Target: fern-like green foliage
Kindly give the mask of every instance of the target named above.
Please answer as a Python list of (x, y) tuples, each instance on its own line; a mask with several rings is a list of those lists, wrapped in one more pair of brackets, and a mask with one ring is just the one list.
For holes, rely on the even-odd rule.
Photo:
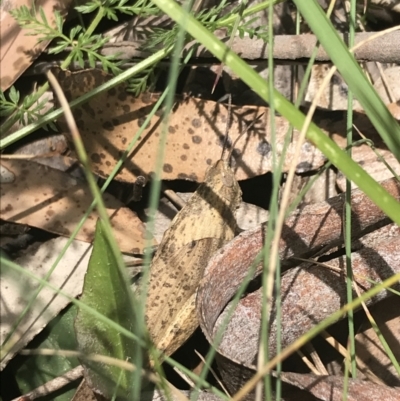
[[(39, 99), (37, 92), (29, 94), (20, 101), (20, 94), (13, 85), (8, 92), (7, 98), (3, 91), (0, 91), (0, 117), (7, 117), (13, 114), (18, 122), (24, 125), (32, 123), (41, 117), (43, 109), (48, 102), (48, 99)], [(44, 129), (50, 128), (56, 131), (56, 127), (54, 123), (51, 123), (44, 127)]]
[[(222, 0), (219, 4), (211, 8), (202, 10), (194, 15), (197, 20), (210, 31), (212, 32), (219, 28), (225, 27), (222, 23), (227, 17), (227, 15), (233, 15), (241, 13), (241, 5), (239, 5), (228, 12), (224, 13), (229, 5), (230, 5), (227, 0)], [(175, 42), (179, 28), (175, 23), (173, 26), (166, 28), (154, 28), (149, 36), (149, 38), (142, 48), (149, 51), (154, 51), (159, 50), (161, 45), (165, 47), (172, 46)], [(267, 41), (267, 27), (263, 26), (255, 28), (250, 27), (249, 25), (259, 18), (256, 17), (236, 27), (241, 38), (247, 35), (251, 38), (256, 37)], [(232, 29), (234, 29), (234, 24), (226, 26), (229, 35), (232, 33)]]
[(143, 17), (160, 14), (160, 10), (149, 0), (139, 0), (133, 3), (135, 4), (128, 4), (133, 2), (132, 1), (126, 0), (112, 0), (98, 1), (90, 1), (83, 5), (75, 7), (75, 9), (83, 14), (91, 13), (96, 11), (101, 8), (103, 11), (106, 18), (116, 21), (118, 21), (118, 14), (116, 13), (131, 15), (139, 15)]
[[(53, 54), (65, 53), (66, 57), (61, 67), (66, 68), (73, 63), (83, 68), (88, 66), (92, 68), (100, 66), (105, 71), (117, 75), (122, 71), (123, 61), (118, 60), (118, 54), (105, 56), (100, 51), (110, 39), (100, 34), (94, 33), (100, 21), (105, 18), (115, 21), (122, 15), (135, 15), (145, 18), (150, 16), (161, 15), (161, 11), (149, 0), (90, 0), (84, 4), (74, 8), (81, 14), (94, 14), (93, 20), (89, 27), (78, 25), (65, 32), (63, 18), (59, 11), (54, 13), (55, 24), (50, 24), (42, 8), (36, 9), (25, 6), (12, 10), (11, 14), (28, 35), (36, 36), (38, 42), (51, 42), (48, 53)], [(0, 92), (0, 116), (9, 118), (2, 126), (4, 134), (17, 121), (25, 125), (33, 122), (40, 118), (42, 108), (47, 101), (39, 100), (48, 87), (46, 83), (44, 86), (22, 99), (18, 91), (13, 87), (5, 93)], [(233, 28), (233, 24), (224, 26), (224, 21), (228, 16), (242, 13), (241, 4), (227, 12), (228, 0), (222, 0), (218, 5), (208, 9), (202, 10), (193, 16), (212, 32), (221, 27), (226, 27), (229, 34), (235, 28), (240, 36), (258, 37), (267, 40), (265, 27), (252, 28), (249, 26), (254, 20), (249, 21)], [(167, 28), (154, 28), (143, 48), (149, 51), (156, 51), (162, 48), (173, 48), (179, 30), (177, 24), (172, 24)], [(132, 79), (128, 83), (128, 90), (137, 95), (146, 90), (154, 80), (156, 64)]]

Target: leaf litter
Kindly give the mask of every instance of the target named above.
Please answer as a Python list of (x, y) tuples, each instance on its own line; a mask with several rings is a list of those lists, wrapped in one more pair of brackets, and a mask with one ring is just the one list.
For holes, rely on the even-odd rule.
[[(1, 85), (1, 90), (7, 90), (16, 80), (25, 71), (47, 46), (50, 41), (46, 41), (38, 42), (38, 36), (27, 36), (25, 30), (20, 27), (14, 18), (10, 15), (9, 11), (23, 6), (31, 8), (31, 1), (27, 0), (15, 0), (11, 1), (5, 1), (1, 2), (0, 6), (1, 30), (0, 34), (2, 38), (0, 45), (0, 59), (2, 62)], [(71, 0), (60, 2), (56, 0), (51, 0), (43, 3), (42, 6), (50, 26), (55, 28), (54, 11), (61, 11), (61, 15), (65, 15)]]
[[(2, 358), (0, 366), (3, 370), (7, 363), (19, 350), (25, 346), (56, 316), (70, 303), (69, 299), (55, 294), (52, 290), (45, 287), (40, 292), (33, 306), (20, 323), (10, 341), (11, 346)], [(38, 282), (20, 274), (2, 265), (0, 285), (1, 289), (1, 305), (0, 310), (1, 322), (0, 331), (2, 344), (20, 315), (39, 286)], [(87, 267), (92, 246), (86, 242), (74, 240), (65, 255), (52, 274), (49, 281), (52, 285), (62, 289), (72, 297), (80, 296), (83, 285), (83, 280)], [(33, 245), (28, 250), (26, 255), (16, 259), (15, 262), (42, 279), (50, 269), (67, 242), (67, 238), (59, 237), (42, 244), (38, 247)]]
[[(40, 228), (50, 232), (65, 236), (69, 236), (81, 219), (92, 202), (92, 197), (87, 185), (71, 177), (67, 173), (27, 160), (1, 160), (2, 166), (14, 174), (15, 178), (11, 184), (6, 183), (1, 186), (1, 218), (13, 222)], [(103, 196), (117, 241), (122, 251), (127, 253), (142, 254), (145, 244), (145, 227), (136, 214), (111, 195), (106, 193)], [(86, 220), (76, 238), (88, 242), (92, 242), (97, 218), (97, 212), (93, 211)]]
[[(321, 203), (307, 206), (301, 210), (297, 210), (287, 219), (280, 244), (280, 256), (283, 260), (283, 269), (289, 257), (308, 258), (329, 244), (325, 251), (334, 255), (325, 264), (331, 268), (313, 265), (312, 261), (290, 269), (281, 277), (282, 310), (280, 338), (283, 349), (290, 344), (344, 304), (346, 297), (346, 288), (343, 275), (336, 272), (343, 270), (344, 262), (343, 256), (334, 258), (335, 251), (342, 245), (342, 227), (341, 223), (343, 203), (340, 196)], [(197, 306), (201, 328), (208, 340), (212, 342), (229, 309), (229, 303), (245, 277), (256, 256), (262, 249), (264, 242), (264, 229), (257, 228), (241, 234), (215, 254), (207, 266), (205, 276), (200, 285), (197, 300)], [(390, 223), (359, 191), (352, 191), (353, 220), (358, 222), (352, 234), (357, 251), (352, 254), (355, 279), (364, 292), (373, 285), (364, 278), (379, 282), (399, 272), (400, 263), (399, 244), (400, 234), (399, 227)], [(224, 332), (223, 340), (218, 349), (217, 361), (224, 383), (233, 394), (255, 373), (261, 320), (262, 289), (255, 291), (251, 291), (241, 299)], [(275, 305), (272, 301), (272, 318), (269, 330), (269, 357), (276, 355), (277, 333)], [(398, 200), (400, 193), (399, 183), (392, 179), (383, 183)], [(390, 295), (389, 291), (383, 291), (369, 302), (376, 303)], [(256, 274), (260, 272), (262, 266), (257, 266)], [(295, 399), (288, 395), (287, 400)], [(379, 230), (375, 229), (380, 226), (384, 226)]]
[[(46, 169), (41, 171), (36, 168), (30, 166), (37, 164), (33, 162), (29, 162), (27, 166), (26, 162), (24, 161), (20, 163), (25, 163), (24, 168), (26, 169), (28, 166), (28, 170), (32, 170), (38, 172), (36, 173), (43, 176), (45, 170), (46, 174), (50, 171), (50, 176), (53, 175), (52, 169), (50, 169), (42, 167), (42, 169)], [(18, 167), (16, 170), (15, 166), (18, 166), (18, 163), (13, 164), (11, 164), (15, 162), (7, 162), (5, 163), (1, 162), (7, 166), (5, 167), (7, 171), (11, 171), (13, 175), (16, 171), (18, 171)], [(76, 181), (75, 181), (69, 177), (65, 176), (62, 178), (66, 181), (65, 182), (69, 183), (68, 188), (72, 188), (77, 185)], [(327, 378), (328, 379), (322, 378), (324, 379), (319, 379), (319, 381), (329, 388), (330, 382), (335, 379)], [(285, 381), (292, 380), (293, 384), (297, 381), (296, 376), (290, 378), (289, 375), (285, 378), (282, 379)], [(53, 191), (51, 191), (50, 194), (54, 195), (54, 185), (49, 185), (49, 187), (45, 187), (50, 191), (50, 187), (53, 188)], [(318, 207), (316, 206), (317, 211), (314, 210), (313, 214), (314, 213), (316, 212), (317, 215), (321, 213), (322, 212), (318, 211)], [(31, 176), (27, 175), (28, 179), (26, 180), (21, 180), (30, 182), (31, 180)], [(313, 375), (309, 375), (309, 377), (310, 381), (315, 380), (312, 376)], [(367, 384), (365, 387), (372, 391), (372, 384), (369, 388)], [(14, 193), (15, 199), (17, 199), (18, 198), (17, 193)], [(140, 230), (140, 233), (143, 237), (143, 232), (144, 231)], [(25, 210), (23, 206), (21, 208), (21, 212)], [(191, 177), (192, 179), (196, 178), (197, 179), (200, 177)], [(363, 223), (364, 222), (362, 218), (360, 219)], [(137, 248), (135, 248), (135, 252), (137, 252)], [(252, 338), (250, 334), (248, 338)], [(60, 210), (62, 210), (62, 208), (60, 205)], [(31, 223), (27, 224), (33, 225), (35, 225)], [(18, 185), (22, 187), (22, 184)], [(131, 250), (132, 252), (132, 248), (128, 248)], [(10, 220), (13, 221), (12, 217)], [(389, 390), (388, 395), (390, 392), (390, 388)], [(115, 199), (113, 203), (114, 204), (115, 203)], [(317, 391), (323, 391), (321, 390), (323, 389), (319, 390)], [(18, 177), (18, 174), (15, 175)], [(130, 220), (131, 221), (130, 217), (128, 217)], [(306, 380), (306, 377), (303, 379)], [(19, 169), (21, 169), (20, 165)], [(2, 210), (2, 214), (3, 216), (3, 212)], [(40, 226), (38, 227), (42, 227), (44, 226)], [(134, 237), (132, 238), (136, 238), (138, 237)], [(335, 398), (331, 398), (332, 400)], [(66, 235), (65, 231), (64, 234)], [(14, 206), (13, 203), (12, 206)], [(365, 220), (368, 221), (368, 219)], [(137, 235), (137, 233), (134, 234)], [(45, 200), (47, 199), (46, 197)], [(124, 220), (123, 218), (122, 221)], [(143, 249), (142, 247), (141, 250)]]
[[(224, 104), (190, 97), (186, 99), (177, 99), (172, 113), (169, 119), (168, 139), (161, 179), (185, 179), (200, 182), (204, 180), (206, 171), (220, 156), (225, 143), (229, 149), (245, 127), (263, 113), (265, 114), (255, 124), (250, 134), (238, 141), (232, 154), (232, 166), (237, 180), (256, 176), (272, 170), (271, 137), (263, 128), (269, 126), (267, 108), (249, 107), (232, 107), (232, 123), (229, 129), (229, 137), (225, 138), (228, 120), (228, 107)], [(84, 143), (93, 165), (94, 172), (103, 177), (107, 177), (158, 99), (158, 94), (145, 93), (136, 98), (126, 90), (126, 84), (122, 84), (99, 95), (84, 105), (73, 110), (74, 115)], [(158, 113), (151, 121), (149, 127), (145, 129), (138, 142), (116, 179), (127, 182), (134, 182), (139, 175), (148, 176), (152, 173), (156, 162), (157, 149), (161, 133), (161, 122), (162, 114)], [(76, 73), (58, 71), (58, 78), (68, 100), (72, 100), (107, 81), (111, 77), (99, 70), (89, 70)], [(326, 160), (321, 153), (309, 144), (304, 144), (298, 171), (306, 171), (318, 169)], [(285, 135), (290, 127), (286, 121), (282, 118), (277, 120), (277, 158), (281, 154)], [(295, 131), (283, 169), (288, 169), (298, 133)], [(64, 121), (58, 121), (65, 132), (69, 132)]]
[[(223, 105), (217, 105), (213, 102), (192, 99), (188, 102), (182, 101), (176, 105), (176, 124), (170, 124), (168, 137), (176, 139), (170, 141), (171, 149), (167, 149), (167, 157), (163, 172), (163, 178), (168, 179), (182, 178), (197, 181), (203, 181), (206, 170), (212, 162), (220, 156), (222, 136), (226, 122), (226, 110)], [(154, 103), (157, 95), (146, 94), (143, 98), (134, 101), (120, 88), (108, 92), (106, 97), (100, 97), (95, 101), (77, 110), (78, 120), (89, 150), (96, 173), (106, 178), (126, 145), (132, 137), (146, 113), (138, 112), (139, 116), (131, 120), (129, 114), (132, 110), (135, 114), (138, 106), (139, 111)], [(269, 151), (269, 138), (261, 130), (259, 135), (247, 138), (241, 148), (237, 148), (233, 155), (236, 162), (236, 178), (243, 179), (271, 170), (265, 159)], [(127, 182), (134, 182), (139, 174), (151, 175), (154, 164), (154, 148), (159, 138), (158, 119), (154, 118), (151, 128), (143, 134), (142, 142), (138, 145), (133, 157), (128, 163), (128, 168), (124, 169), (117, 178)], [(343, 379), (334, 377), (316, 377), (312, 375), (301, 375), (286, 372), (281, 375), (283, 381), (308, 390), (320, 398), (332, 400), (340, 399), (343, 386)], [(357, 399), (357, 392), (364, 395), (365, 399), (375, 399), (382, 396), (389, 400), (396, 396), (396, 391), (383, 386), (379, 387), (368, 383), (363, 383), (350, 379), (349, 399)], [(79, 88), (66, 79), (67, 94), (74, 98), (108, 78), (103, 76), (93, 80), (88, 74), (100, 74), (86, 71), (77, 81), (86, 84)], [(228, 138), (234, 140), (242, 121), (251, 121), (255, 108), (236, 109), (236, 116), (239, 122), (234, 119), (233, 127)], [(298, 171), (306, 171), (317, 168), (323, 163), (324, 159), (310, 155), (309, 150), (305, 149), (306, 156)], [(327, 127), (327, 133), (335, 133), (339, 138), (343, 129), (335, 125), (338, 119), (330, 119), (329, 114), (322, 113), (321, 125)], [(104, 106), (108, 100), (115, 101), (115, 112), (110, 116), (105, 116)], [(181, 122), (186, 115), (200, 117), (200, 125), (189, 120), (181, 131)], [(363, 151), (356, 155), (357, 160), (365, 161)], [(287, 125), (278, 125), (279, 130), (286, 134)], [(367, 391), (374, 395), (375, 388), (378, 394), (373, 398), (367, 398)], [(373, 156), (367, 160), (367, 168), (373, 163)], [(149, 147), (143, 144), (145, 138), (149, 139)], [(369, 125), (365, 132), (374, 134)], [(309, 164), (309, 156), (316, 164)], [(134, 108), (127, 112), (127, 105)], [(217, 107), (218, 117), (213, 114)], [(94, 145), (99, 138), (100, 146)], [(200, 151), (205, 145), (207, 152)], [(262, 126), (267, 125), (268, 121), (263, 121)], [(287, 164), (290, 165), (290, 151)], [(372, 243), (378, 243), (379, 236)], [(101, 120), (101, 127), (96, 119)], [(317, 205), (316, 214), (320, 213)], [(251, 164), (253, 158), (257, 163)], [(103, 103), (103, 109), (98, 105)], [(393, 236), (399, 236), (398, 231)], [(128, 214), (125, 219), (131, 218)], [(327, 395), (323, 396), (324, 391)]]

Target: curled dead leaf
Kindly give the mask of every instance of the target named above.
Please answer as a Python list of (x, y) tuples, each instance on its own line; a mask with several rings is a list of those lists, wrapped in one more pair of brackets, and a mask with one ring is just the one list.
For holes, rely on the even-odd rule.
[[(330, 314), (340, 308), (346, 298), (346, 288), (344, 280), (337, 273), (319, 266), (306, 265), (291, 269), (283, 276), (281, 285), (282, 303), (281, 343), (283, 349)], [(207, 266), (205, 276), (200, 285), (197, 297), (197, 308), (201, 327), (208, 340), (212, 342), (224, 317), (227, 306), (248, 273), (250, 267), (264, 245), (264, 230), (262, 227), (241, 234), (215, 254)], [(257, 355), (260, 328), (262, 293), (258, 291), (249, 294), (241, 300), (225, 332), (223, 340), (218, 349), (217, 359), (224, 382), (231, 392), (236, 392), (255, 372), (255, 364)], [(342, 229), (343, 195), (322, 203), (308, 206), (294, 213), (286, 220), (280, 245), (280, 255), (285, 265), (285, 259), (293, 256), (308, 257), (328, 244), (328, 249), (343, 243)], [(354, 273), (379, 282), (400, 271), (400, 233), (398, 229), (394, 232), (386, 232), (387, 236), (378, 235), (379, 240), (371, 241), (371, 245), (352, 255)], [(353, 221), (357, 222), (353, 227), (354, 240), (375, 228), (389, 223), (380, 210), (370, 202), (364, 194), (357, 190), (352, 192), (352, 204), (354, 208)], [(276, 330), (274, 312), (272, 312), (269, 343), (269, 357), (276, 355)], [(398, 199), (400, 199), (400, 184), (393, 178), (381, 184)], [(329, 265), (340, 268), (344, 264), (343, 259), (330, 260)], [(371, 283), (364, 280), (357, 280), (364, 291), (371, 287)], [(374, 298), (375, 302), (389, 294), (384, 292)], [(257, 266), (254, 276), (261, 271), (262, 266)]]

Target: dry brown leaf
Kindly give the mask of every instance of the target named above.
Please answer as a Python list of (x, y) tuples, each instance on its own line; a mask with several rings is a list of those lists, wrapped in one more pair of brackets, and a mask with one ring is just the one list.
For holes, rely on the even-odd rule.
[[(2, 160), (0, 164), (15, 175), (15, 181), (1, 184), (1, 207), (0, 214), (2, 219), (37, 227), (64, 236), (69, 236), (75, 228), (91, 203), (93, 198), (87, 185), (72, 178), (66, 173), (41, 165), (32, 161), (20, 160)], [(109, 213), (115, 236), (120, 248), (123, 252), (139, 254), (143, 252), (145, 227), (134, 212), (127, 208), (119, 201), (109, 194), (104, 194), (103, 198)], [(75, 238), (88, 242), (93, 240), (97, 216), (97, 212), (92, 212)]]
[[(343, 277), (329, 269), (308, 264), (290, 269), (281, 279), (281, 288), (282, 300), (281, 305), (282, 321), (280, 329), (281, 344), (283, 349), (342, 306), (346, 298), (346, 285)], [(230, 242), (214, 255), (207, 266), (204, 278), (199, 287), (197, 298), (197, 308), (201, 327), (208, 340), (212, 342), (228, 310), (227, 306), (241, 284), (254, 260), (264, 246), (264, 229), (260, 228), (244, 232)], [(262, 295), (261, 291), (256, 291), (242, 298), (227, 328), (225, 328), (223, 340), (219, 348), (217, 360), (222, 377), (230, 391), (234, 392), (255, 374), (255, 363), (259, 347), (259, 341)], [(344, 203), (344, 196), (339, 196), (322, 203), (308, 206), (296, 211), (285, 222), (279, 252), (284, 267), (286, 258), (294, 256), (309, 257), (323, 247), (331, 248), (343, 243), (342, 222)], [(397, 226), (388, 231), (384, 230), (385, 235), (378, 235), (377, 239), (353, 255), (353, 269), (360, 287), (366, 292), (373, 285), (360, 277), (367, 277), (379, 282), (399, 271), (400, 230)], [(358, 189), (352, 192), (353, 218), (354, 223), (352, 235), (355, 239), (379, 226), (389, 223), (381, 211)], [(274, 307), (272, 307), (271, 325), (269, 329), (269, 357), (276, 355), (277, 334)], [(398, 181), (391, 179), (381, 184), (398, 199), (400, 195), (400, 187)], [(343, 256), (329, 261), (328, 265), (340, 269), (344, 264)], [(369, 302), (376, 302), (389, 294), (384, 291)], [(255, 274), (260, 273), (262, 266), (259, 265)]]
[[(162, 179), (187, 179), (202, 182), (208, 167), (220, 159), (224, 142), (228, 114), (227, 105), (188, 97), (186, 100), (177, 101), (169, 120), (168, 137), (162, 175)], [(127, 85), (123, 84), (97, 96), (81, 107), (72, 110), (86, 148), (91, 158), (94, 171), (105, 178), (111, 172), (120, 156), (140, 127), (158, 99), (158, 95), (144, 94), (137, 98), (125, 91)], [(233, 143), (240, 133), (244, 131), (245, 123), (249, 124), (258, 116), (263, 113), (263, 117), (257, 121), (250, 134), (242, 138), (235, 146), (233, 166), (237, 180), (244, 179), (271, 171), (272, 165), (271, 139), (269, 133), (265, 134), (265, 127), (270, 127), (268, 109), (264, 107), (232, 107), (232, 124), (229, 129), (229, 143)], [(150, 121), (150, 128), (146, 129), (125, 166), (116, 178), (128, 182), (134, 182), (138, 175), (148, 176), (154, 169), (161, 129), (161, 118), (159, 113)], [(87, 70), (76, 73), (64, 72), (57, 70), (56, 74), (68, 100), (75, 99), (108, 80), (108, 76), (101, 70)], [(297, 168), (298, 173), (316, 169), (325, 161), (324, 156), (309, 143), (305, 143), (302, 148), (301, 158)], [(288, 123), (281, 117), (276, 117), (277, 139), (277, 158), (281, 153), (285, 135), (289, 127)], [(288, 171), (298, 133), (295, 132), (282, 169)], [(60, 122), (64, 132), (68, 132), (66, 125)]]
[[(314, 395), (318, 400), (327, 401), (342, 401), (345, 385), (343, 377), (335, 376), (318, 376), (311, 374), (302, 374), (290, 372), (282, 372), (280, 378), (285, 382), (307, 391)], [(348, 382), (347, 401), (376, 401), (380, 400), (391, 401), (400, 401), (400, 387), (390, 387), (369, 382), (350, 378)], [(293, 397), (293, 401), (297, 399)]]
[[(306, 263), (289, 271), (282, 278), (281, 290), (282, 296), (281, 312), (282, 316), (280, 332), (282, 349), (288, 346), (298, 338), (324, 319), (339, 309), (345, 304), (346, 296), (346, 286), (344, 277), (326, 268)], [(262, 296), (262, 290), (250, 294), (241, 300), (226, 330), (220, 349), (224, 355), (229, 355), (235, 360), (242, 361), (248, 364), (254, 364), (258, 348), (258, 338), (260, 327)], [(392, 275), (400, 272), (400, 266), (397, 262), (400, 258), (400, 234), (396, 237), (383, 238), (372, 247), (364, 249), (352, 254), (353, 274), (365, 277), (379, 283)], [(271, 316), (271, 322), (269, 342), (269, 354), (271, 358), (276, 355), (276, 343), (277, 339), (275, 309)], [(326, 264), (340, 270), (344, 264), (344, 256), (330, 261)], [(373, 285), (357, 277), (357, 281), (364, 292), (370, 289)], [(389, 293), (383, 292), (367, 304), (375, 303), (384, 297), (388, 297)], [(224, 317), (223, 313), (216, 322), (216, 327), (220, 325)]]
[(23, 6), (30, 8), (35, 4), (37, 12), (41, 6), (42, 7), (50, 25), (55, 28), (54, 13), (57, 9), (64, 17), (72, 0), (66, 0), (62, 1), (56, 0), (41, 0), (37, 1), (29, 0), (2, 0), (0, 7), (0, 38), (1, 36), (0, 47), (1, 77), (0, 75), (1, 88), (3, 91), (9, 88), (18, 78), (24, 72), (49, 44), (49, 40), (37, 44), (37, 36), (26, 36), (29, 31), (22, 29), (8, 11)]

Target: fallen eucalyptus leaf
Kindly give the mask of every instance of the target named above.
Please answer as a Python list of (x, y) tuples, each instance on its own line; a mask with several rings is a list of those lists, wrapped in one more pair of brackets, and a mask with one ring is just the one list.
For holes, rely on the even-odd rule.
[[(2, 66), (1, 81), (1, 90), (7, 90), (15, 81), (32, 63), (48, 45), (50, 41), (43, 41), (39, 43), (37, 35), (27, 35), (30, 30), (22, 29), (14, 18), (10, 15), (9, 11), (26, 5), (30, 10), (34, 2), (31, 0), (5, 0), (0, 3), (1, 23), (1, 28), (0, 35), (2, 39), (0, 43), (0, 58)], [(50, 26), (56, 28), (54, 13), (56, 11), (60, 12), (62, 16), (65, 16), (71, 0), (61, 2), (57, 0), (48, 0), (39, 2), (36, 6), (42, 6)], [(38, 9), (35, 15), (40, 19)]]
[[(1, 184), (1, 218), (9, 221), (36, 227), (65, 236), (69, 236), (81, 219), (92, 202), (92, 195), (86, 183), (82, 183), (63, 172), (31, 161), (23, 160), (2, 160), (2, 165), (13, 174), (15, 178), (13, 182)], [(104, 193), (103, 198), (109, 214), (116, 239), (122, 252), (139, 254), (143, 253), (145, 227), (136, 214), (126, 207), (111, 195)], [(76, 238), (83, 241), (89, 242), (93, 240), (97, 211), (92, 211)]]
[[(2, 356), (1, 369), (5, 367), (6, 363), (53, 319), (65, 306), (69, 304), (69, 300), (59, 295), (55, 295), (53, 291), (45, 287), (41, 291), (35, 303), (18, 326), (15, 333), (10, 339), (11, 348)], [(1, 336), (0, 340), (2, 344), (13, 325), (26, 306), (39, 285), (36, 281), (31, 280), (2, 265), (0, 282), (1, 292), (1, 305), (0, 309), (1, 323)], [(81, 294), (83, 283), (83, 278), (86, 271), (92, 245), (84, 242), (75, 240), (71, 245), (67, 252), (50, 277), (49, 282), (57, 287), (62, 289), (74, 298)], [(28, 250), (27, 255), (17, 259), (15, 262), (38, 276), (43, 278), (50, 269), (67, 241), (67, 238), (60, 237), (41, 244), (37, 250), (33, 245)]]
[[(232, 122), (229, 128), (229, 137), (225, 138), (226, 126), (228, 119), (228, 105), (194, 98), (178, 99), (169, 118), (168, 137), (162, 175), (162, 179), (185, 179), (203, 182), (207, 168), (220, 158), (224, 144), (229, 148), (250, 123), (254, 121), (260, 114), (265, 113), (254, 125), (251, 134), (244, 137), (235, 144), (235, 149), (232, 155), (232, 164), (237, 180), (244, 179), (271, 171), (272, 167), (271, 137), (269, 132), (265, 132), (265, 127), (270, 127), (268, 109), (264, 107), (232, 107)], [(122, 84), (92, 98), (88, 103), (72, 110), (87, 151), (91, 159), (94, 172), (103, 177), (107, 177), (157, 101), (158, 94), (145, 93), (137, 98), (127, 91), (127, 84)], [(151, 119), (149, 127), (145, 129), (134, 149), (115, 179), (133, 183), (139, 175), (147, 177), (154, 171), (157, 155), (157, 149), (161, 133), (161, 124), (162, 114), (160, 111)], [(86, 70), (74, 73), (59, 70), (55, 72), (68, 100), (73, 100), (109, 80), (110, 77), (100, 70)], [(297, 167), (298, 172), (313, 170), (321, 166), (325, 160), (324, 156), (309, 143), (305, 143), (302, 148), (301, 157)], [(278, 159), (282, 151), (285, 136), (289, 128), (288, 122), (278, 115), (276, 119), (276, 151)], [(282, 170), (287, 171), (293, 154), (298, 134), (295, 129)], [(59, 119), (59, 124), (65, 133), (69, 132), (63, 119)]]

